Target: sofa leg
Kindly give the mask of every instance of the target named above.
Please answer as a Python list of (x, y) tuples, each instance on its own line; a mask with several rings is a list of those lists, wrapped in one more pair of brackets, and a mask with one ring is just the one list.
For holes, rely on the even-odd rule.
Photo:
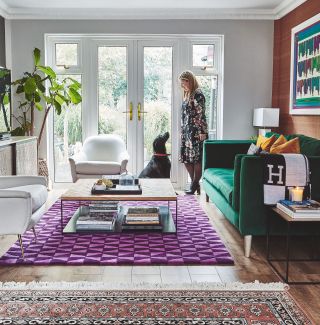
[(205, 193), (206, 198), (206, 202), (209, 202), (209, 196), (206, 194)]
[(32, 228), (35, 239), (35, 242), (37, 242), (37, 237), (36, 232), (34, 227)]
[(18, 236), (18, 237), (20, 245), (22, 257), (24, 260), (24, 250), (23, 246), (22, 237), (19, 233)]
[(251, 246), (252, 240), (252, 235), (248, 235), (244, 236), (244, 251), (245, 257), (250, 257)]

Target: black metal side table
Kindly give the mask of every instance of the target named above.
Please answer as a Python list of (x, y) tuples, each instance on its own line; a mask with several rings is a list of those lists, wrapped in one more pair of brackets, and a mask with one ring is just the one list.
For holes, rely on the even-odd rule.
[[(267, 220), (267, 260), (269, 264), (275, 272), (279, 275), (282, 280), (288, 284), (320, 284), (320, 280), (318, 281), (289, 281), (289, 266), (290, 262), (311, 262), (320, 261), (320, 260), (315, 258), (309, 259), (291, 259), (290, 256), (291, 231), (292, 225), (297, 223), (301, 224), (306, 223), (313, 223), (320, 228), (320, 218), (308, 218), (307, 216), (302, 219), (294, 219), (287, 214), (283, 211), (275, 207), (271, 207), (269, 213)], [(270, 232), (271, 226), (271, 219), (273, 216), (277, 216), (286, 222), (286, 235), (285, 233), (286, 241), (286, 254), (285, 258), (279, 259), (270, 259), (270, 242), (271, 236)], [(285, 275), (275, 266), (273, 262), (286, 262), (286, 268)], [(320, 277), (320, 271), (319, 274)]]

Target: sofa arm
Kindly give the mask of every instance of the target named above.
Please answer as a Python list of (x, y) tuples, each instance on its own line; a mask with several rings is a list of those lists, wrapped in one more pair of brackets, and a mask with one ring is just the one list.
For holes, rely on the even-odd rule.
[(242, 235), (265, 235), (266, 225), (267, 208), (264, 204), (263, 186), (264, 162), (264, 158), (257, 156), (244, 156), (241, 161), (240, 182), (240, 198), (239, 221), (239, 229)]
[(47, 186), (46, 181), (46, 179), (42, 176), (0, 176), (0, 189), (6, 189), (6, 188), (22, 186), (29, 185), (33, 185), (37, 184)]
[(3, 234), (9, 235), (12, 234), (23, 234), (27, 230), (32, 214), (32, 207), (31, 194), (27, 192), (23, 191), (13, 190), (5, 190), (1, 189), (0, 192), (0, 202), (1, 220), (0, 235)]
[(246, 154), (249, 148), (253, 141), (249, 140), (204, 140), (203, 155), (203, 170), (210, 168), (234, 168), (234, 161), (236, 154)]

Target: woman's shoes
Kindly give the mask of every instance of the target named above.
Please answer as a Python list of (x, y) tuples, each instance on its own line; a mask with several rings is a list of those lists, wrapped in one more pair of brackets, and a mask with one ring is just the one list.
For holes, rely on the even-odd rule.
[(189, 190), (186, 190), (185, 193), (191, 195), (195, 194), (196, 191), (199, 196), (201, 192), (200, 188), (200, 184), (198, 183), (192, 183)]

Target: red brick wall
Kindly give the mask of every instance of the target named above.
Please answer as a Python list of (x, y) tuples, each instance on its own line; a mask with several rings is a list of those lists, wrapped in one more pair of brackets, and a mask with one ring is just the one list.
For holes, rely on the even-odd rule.
[(272, 107), (280, 107), (280, 131), (286, 134), (291, 133), (300, 133), (314, 137), (320, 138), (320, 116), (295, 116), (289, 115), (290, 87), (290, 74), (291, 40), (291, 29), (296, 26), (319, 13), (320, 13), (320, 0), (308, 0), (291, 12), (282, 18), (274, 22), (274, 57), (273, 78)]

